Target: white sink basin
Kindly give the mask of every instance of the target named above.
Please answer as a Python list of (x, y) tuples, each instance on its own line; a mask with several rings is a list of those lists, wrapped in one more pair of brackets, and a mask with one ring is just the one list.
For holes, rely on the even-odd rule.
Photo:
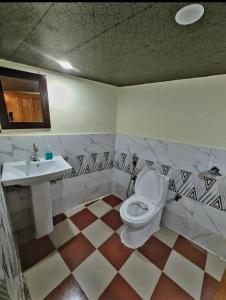
[(17, 185), (21, 185), (25, 186), (48, 181), (53, 180), (59, 177), (65, 173), (71, 170), (71, 166), (60, 156), (56, 156), (51, 160), (46, 160), (42, 158), (38, 161), (35, 162), (31, 161), (21, 161), (4, 163), (3, 166), (2, 177), (1, 181), (4, 186)]
[(31, 192), (32, 196), (31, 200), (32, 204), (35, 228), (35, 232), (36, 238), (40, 238), (48, 234), (53, 231), (52, 208), (51, 190), (49, 181), (57, 178), (72, 169), (70, 165), (60, 156), (56, 156), (51, 160), (46, 160), (42, 159), (36, 162), (21, 161), (5, 163), (3, 165), (2, 177), (1, 181), (4, 186), (15, 185), (21, 185), (25, 186), (30, 185), (31, 187)]

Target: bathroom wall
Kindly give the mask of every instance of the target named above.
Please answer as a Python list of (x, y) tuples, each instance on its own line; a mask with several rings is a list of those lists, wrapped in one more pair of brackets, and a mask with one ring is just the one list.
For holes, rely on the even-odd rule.
[[(118, 91), (117, 87), (88, 80), (69, 76), (23, 65), (4, 60), (0, 60), (0, 66), (46, 75), (50, 111), (51, 125), (51, 129), (7, 130), (3, 130), (0, 134), (0, 164), (8, 161), (21, 160), (26, 160), (30, 158), (32, 153), (32, 143), (37, 143), (39, 150), (39, 155), (42, 157), (48, 144), (52, 145), (54, 153), (67, 157), (69, 162), (74, 168), (72, 173), (66, 176), (69, 177), (51, 184), (53, 203), (53, 215), (60, 213), (74, 207), (82, 202), (86, 202), (104, 195), (111, 193), (111, 170), (113, 163), (116, 117), (117, 95)], [(26, 188), (11, 187), (6, 189), (7, 202), (12, 218), (14, 229), (18, 231), (31, 225), (33, 221), (31, 206), (31, 200), (30, 190)]]
[[(224, 128), (226, 128), (226, 92), (225, 85), (226, 75), (150, 84), (120, 88), (118, 103), (116, 132), (116, 155), (113, 179), (113, 192), (119, 196), (125, 199), (132, 166), (132, 154), (136, 153), (139, 158), (136, 173), (145, 165), (152, 166), (163, 174), (170, 177), (168, 200), (174, 197), (177, 192), (184, 197), (177, 202), (169, 201), (164, 210), (163, 219), (164, 224), (189, 238), (211, 251), (226, 259), (226, 236), (225, 232), (226, 224), (226, 150), (226, 134)], [(223, 176), (215, 177), (205, 172), (214, 165), (218, 166)]]
[[(71, 166), (73, 170), (58, 180), (51, 182), (52, 199), (53, 211), (53, 215), (64, 212), (78, 205), (111, 193), (112, 173), (112, 169), (114, 162), (115, 134), (82, 134), (80, 135), (57, 135), (21, 136), (9, 136), (0, 137), (0, 161), (26, 160), (30, 157), (32, 150), (32, 144), (35, 140), (39, 148), (40, 156), (43, 156), (45, 150), (48, 144), (51, 144), (55, 155), (61, 155), (66, 158)], [(31, 206), (31, 196), (29, 188), (11, 186), (5, 188), (7, 203), (12, 219), (15, 231), (18, 231), (30, 226), (33, 222)]]
[(50, 111), (51, 125), (51, 129), (21, 130), (4, 130), (0, 135), (20, 135), (25, 133), (28, 134), (69, 134), (92, 133), (114, 133), (116, 124), (116, 111), (117, 95), (118, 91), (117, 87), (97, 82), (65, 75), (12, 62), (0, 59), (0, 66), (36, 73), (40, 73), (46, 76)]
[[(169, 199), (178, 193), (183, 196), (180, 201), (168, 203), (164, 211), (163, 223), (226, 259), (225, 211), (226, 207), (226, 151), (224, 150), (226, 143), (224, 128), (226, 124), (226, 92), (224, 87), (226, 75), (118, 88), (77, 78), (73, 78), (42, 70), (42, 73), (46, 72), (49, 95), (52, 130), (3, 131), (0, 135), (0, 162), (27, 159), (31, 156), (33, 142), (37, 143), (42, 157), (48, 144), (54, 145), (54, 153), (67, 157), (74, 170), (51, 184), (53, 203), (53, 214), (55, 215), (80, 204), (113, 192), (125, 200), (132, 167), (132, 154), (136, 152), (139, 158), (136, 173), (145, 165), (151, 166), (171, 178), (169, 188)], [(32, 215), (30, 199), (30, 190), (26, 188), (11, 187), (6, 189), (7, 201), (16, 231), (32, 225)], [(214, 165), (218, 165), (223, 176), (215, 178), (206, 173), (200, 179), (200, 174)], [(3, 66), (14, 67), (15, 63), (0, 61)], [(31, 71), (29, 67), (19, 65), (20, 69)], [(66, 106), (62, 105), (62, 98)]]
[[(169, 191), (166, 205), (164, 211), (162, 222), (169, 227), (223, 258), (226, 259), (226, 220), (225, 216), (226, 206), (226, 151), (169, 142), (154, 139), (144, 138), (128, 135), (116, 134), (116, 144), (115, 167), (113, 171), (113, 183), (112, 187), (113, 193), (123, 199), (127, 199), (127, 190), (133, 166), (132, 163), (132, 157), (135, 152), (138, 156), (139, 160), (135, 172), (136, 175), (145, 166), (150, 166), (170, 178), (169, 185)], [(211, 176), (205, 172), (211, 163), (215, 162), (222, 167), (223, 175), (218, 177)], [(183, 197), (177, 202), (173, 200), (177, 192)], [(133, 182), (129, 190), (129, 197), (133, 191)]]
[(162, 140), (201, 146), (226, 149), (226, 90), (225, 85), (226, 79), (226, 75), (214, 76), (172, 81), (141, 85), (119, 88), (119, 98), (117, 114), (117, 132), (120, 133), (144, 137), (154, 138)]

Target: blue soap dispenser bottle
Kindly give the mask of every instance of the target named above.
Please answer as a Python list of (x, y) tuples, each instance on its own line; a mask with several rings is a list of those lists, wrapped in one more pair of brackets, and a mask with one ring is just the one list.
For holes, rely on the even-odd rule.
[(48, 144), (47, 149), (45, 153), (45, 159), (48, 160), (54, 159), (53, 158), (53, 154), (52, 147), (49, 145)]

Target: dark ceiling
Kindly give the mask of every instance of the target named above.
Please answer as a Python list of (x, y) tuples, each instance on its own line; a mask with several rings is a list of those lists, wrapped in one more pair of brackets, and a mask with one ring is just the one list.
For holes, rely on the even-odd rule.
[[(9, 60), (30, 65), (111, 84), (121, 86), (211, 75), (226, 73), (226, 3), (213, 3), (198, 2), (204, 5), (205, 11), (203, 18), (198, 22), (188, 26), (182, 26), (177, 24), (174, 19), (176, 11), (189, 2), (162, 3), (154, 2), (67, 2), (11, 3), (0, 3), (0, 57)], [(75, 68), (80, 69), (80, 74), (75, 71), (65, 71), (56, 63), (56, 59), (69, 61)]]

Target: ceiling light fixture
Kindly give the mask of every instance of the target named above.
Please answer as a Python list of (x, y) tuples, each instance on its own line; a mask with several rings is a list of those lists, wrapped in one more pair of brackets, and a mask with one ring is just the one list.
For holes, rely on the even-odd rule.
[(58, 62), (61, 66), (62, 67), (66, 69), (73, 69), (73, 67), (69, 62), (65, 61), (58, 61)]
[(192, 4), (185, 6), (179, 10), (176, 14), (175, 19), (178, 24), (183, 25), (188, 25), (196, 22), (203, 16), (204, 12), (204, 8), (202, 5), (198, 4)]

